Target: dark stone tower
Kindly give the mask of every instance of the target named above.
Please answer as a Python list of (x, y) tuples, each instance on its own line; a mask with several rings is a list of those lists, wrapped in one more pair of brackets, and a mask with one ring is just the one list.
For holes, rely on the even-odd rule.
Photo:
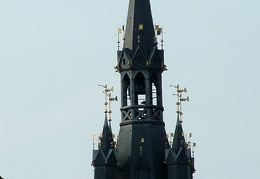
[(130, 0), (126, 27), (124, 47), (122, 51), (118, 51), (118, 69), (121, 75), (121, 119), (118, 146), (118, 160), (119, 166), (125, 174), (127, 179), (145, 178), (150, 179), (161, 179), (167, 177), (166, 167), (164, 163), (164, 153), (165, 147), (168, 143), (164, 126), (163, 117), (162, 90), (162, 80), (161, 73), (165, 70), (163, 50), (158, 50), (154, 27), (152, 19), (150, 4), (149, 0)]
[(122, 50), (118, 50), (117, 57), (118, 56), (116, 70), (120, 73), (121, 89), (121, 119), (119, 135), (116, 147), (115, 146), (111, 131), (106, 118), (104, 125), (102, 136), (100, 140), (100, 145), (98, 150), (94, 150), (92, 163), (95, 168), (95, 179), (192, 179), (192, 175), (194, 171), (193, 162), (190, 149), (185, 141), (181, 124), (178, 117), (174, 140), (170, 145), (165, 130), (165, 124), (163, 120), (162, 81), (162, 72), (166, 70), (164, 62), (164, 50), (157, 48), (157, 35), (160, 35), (161, 31), (158, 27), (154, 28), (149, 0), (130, 0), (129, 5), (126, 27), (124, 37), (124, 42)]

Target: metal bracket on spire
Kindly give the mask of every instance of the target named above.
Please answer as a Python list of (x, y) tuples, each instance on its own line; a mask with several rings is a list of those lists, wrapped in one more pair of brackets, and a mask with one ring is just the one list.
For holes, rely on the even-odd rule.
[(177, 100), (176, 104), (177, 106), (177, 110), (176, 112), (179, 116), (179, 121), (182, 122), (182, 117), (183, 113), (181, 109), (181, 103), (187, 101), (189, 101), (189, 97), (184, 98), (182, 97), (182, 93), (187, 93), (187, 91), (186, 86), (184, 89), (180, 89), (179, 85), (169, 85), (175, 87), (177, 92), (177, 94), (173, 94), (173, 95), (177, 95)]

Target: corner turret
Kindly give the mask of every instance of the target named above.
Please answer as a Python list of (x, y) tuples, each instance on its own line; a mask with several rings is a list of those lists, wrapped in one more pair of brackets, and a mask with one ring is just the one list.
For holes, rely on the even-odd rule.
[[(165, 153), (165, 162), (167, 166), (168, 172), (168, 178), (166, 179), (192, 179), (193, 177), (193, 173), (195, 172), (194, 163), (194, 158), (191, 154), (191, 151), (190, 142), (186, 142), (186, 141), (182, 125), (182, 116), (183, 114), (181, 108), (181, 102), (185, 101), (189, 101), (189, 97), (185, 98), (182, 97), (182, 93), (187, 91), (185, 87), (183, 90), (179, 88), (179, 84), (178, 86), (175, 86), (177, 90), (177, 96), (178, 100), (176, 104), (177, 104), (177, 119), (174, 136), (172, 142), (170, 142), (172, 145), (166, 148)], [(190, 136), (191, 138), (191, 133)]]
[[(107, 105), (110, 104), (110, 101), (112, 101), (116, 98), (111, 98), (111, 93), (109, 93), (113, 90), (107, 88), (107, 85), (102, 85), (103, 88), (104, 86), (105, 100), (105, 118), (103, 127), (103, 131), (99, 137), (98, 149), (97, 150), (93, 149), (93, 160), (92, 165), (94, 166), (95, 170), (94, 175), (94, 179), (114, 179), (117, 171), (117, 152), (115, 146), (114, 137), (112, 133), (111, 120), (111, 115), (110, 117), (111, 112), (110, 105), (109, 105), (109, 109), (107, 109)], [(109, 114), (109, 119), (108, 121), (107, 114), (108, 112)], [(109, 103), (108, 104), (107, 97), (109, 97)]]

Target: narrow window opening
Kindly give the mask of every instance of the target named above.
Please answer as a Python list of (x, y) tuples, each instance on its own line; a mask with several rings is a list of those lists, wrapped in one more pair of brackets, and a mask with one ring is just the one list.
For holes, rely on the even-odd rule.
[(158, 105), (158, 104), (157, 101), (158, 103), (157, 98), (157, 89), (154, 83), (152, 83), (152, 97), (153, 105)]
[(139, 73), (135, 78), (135, 102), (134, 100), (135, 105), (145, 105), (146, 103), (146, 94), (145, 85), (145, 81), (144, 77), (142, 73)]
[(128, 85), (127, 90), (127, 96), (126, 105), (130, 105), (131, 104), (130, 99), (130, 87)]
[(131, 103), (130, 87), (130, 80), (128, 76), (129, 75), (125, 75), (124, 79), (123, 77), (122, 88), (123, 91), (121, 92), (123, 93), (122, 104), (124, 106), (130, 105)]

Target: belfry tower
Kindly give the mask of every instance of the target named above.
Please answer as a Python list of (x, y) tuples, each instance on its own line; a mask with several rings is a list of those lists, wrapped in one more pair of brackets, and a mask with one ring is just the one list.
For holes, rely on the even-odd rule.
[[(173, 141), (169, 141), (165, 129), (165, 124), (163, 120), (162, 81), (162, 72), (167, 70), (164, 61), (164, 48), (158, 49), (157, 35), (162, 35), (162, 30), (157, 24), (154, 28), (149, 0), (130, 0), (129, 5), (126, 27), (124, 31), (123, 45), (123, 49), (118, 49), (116, 71), (120, 73), (121, 91), (121, 116), (120, 129), (117, 142), (114, 141), (110, 124), (106, 114), (102, 133), (99, 139), (99, 148), (93, 152), (93, 160), (92, 164), (95, 169), (95, 179), (191, 179), (194, 172), (194, 162), (189, 145), (185, 140), (183, 133), (182, 124), (180, 120), (182, 112), (177, 109), (177, 122)], [(180, 96), (183, 91), (177, 87), (178, 97), (178, 104), (186, 100)], [(161, 46), (163, 47), (163, 40), (161, 40)], [(105, 88), (105, 91), (110, 89)]]

